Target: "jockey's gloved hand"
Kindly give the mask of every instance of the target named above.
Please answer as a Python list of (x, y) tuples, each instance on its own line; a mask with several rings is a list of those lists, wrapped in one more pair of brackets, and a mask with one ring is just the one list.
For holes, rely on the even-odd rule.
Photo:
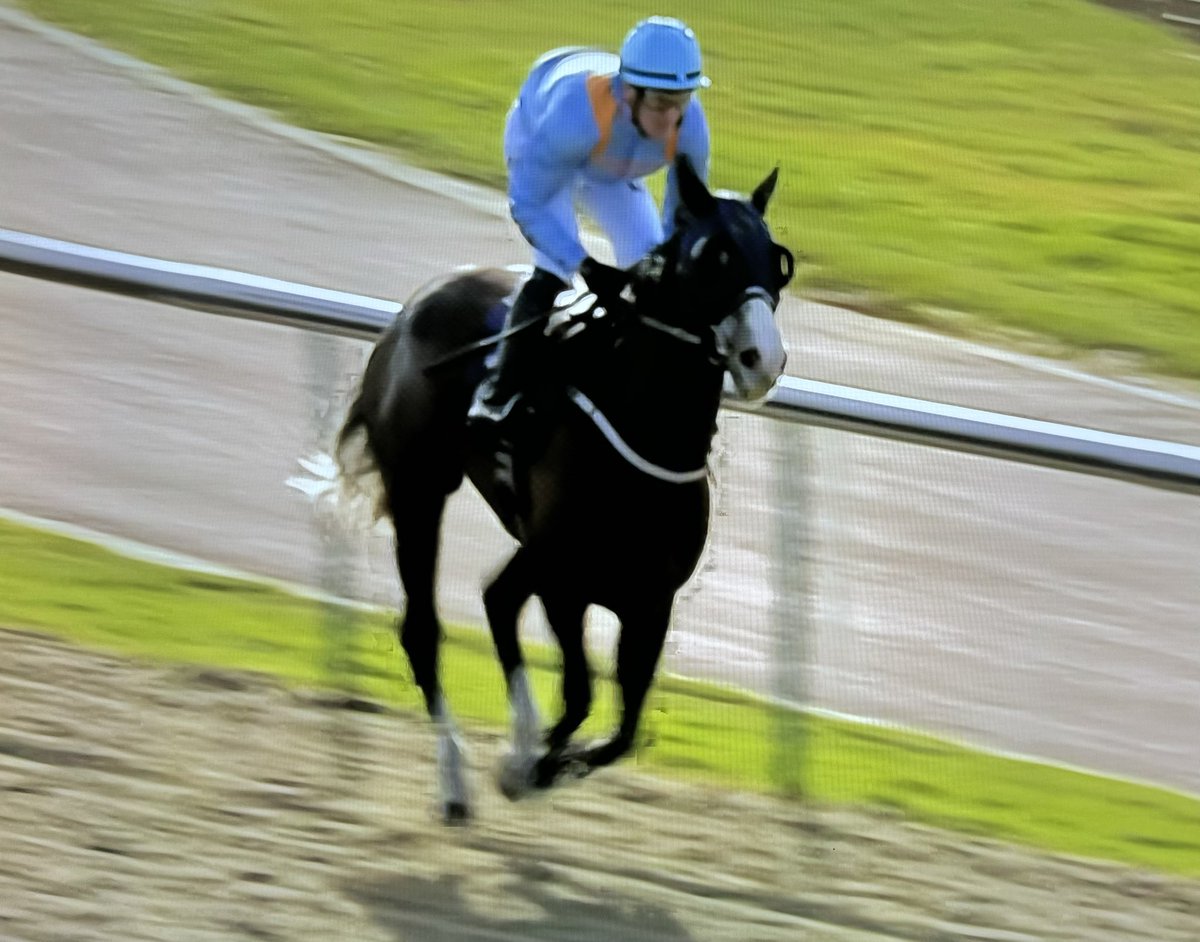
[(629, 272), (600, 262), (589, 256), (584, 259), (579, 268), (579, 273), (591, 291), (595, 293), (600, 302), (608, 306), (618, 303), (621, 293), (630, 282), (631, 278)]

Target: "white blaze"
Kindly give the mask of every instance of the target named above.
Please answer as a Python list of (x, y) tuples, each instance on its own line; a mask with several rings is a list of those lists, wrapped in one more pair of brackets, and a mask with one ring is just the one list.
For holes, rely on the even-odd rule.
[(751, 401), (759, 399), (767, 395), (783, 371), (788, 357), (775, 321), (773, 308), (764, 295), (755, 293), (744, 301), (736, 312), (719, 325), (718, 331), (728, 356), (728, 369), (740, 398)]

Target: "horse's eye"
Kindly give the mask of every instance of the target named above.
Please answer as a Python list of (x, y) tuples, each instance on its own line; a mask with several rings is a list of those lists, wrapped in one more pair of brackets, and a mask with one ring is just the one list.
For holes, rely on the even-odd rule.
[(721, 266), (723, 267), (728, 265), (730, 258), (728, 251), (722, 250), (718, 256), (718, 260)]
[(781, 288), (787, 285), (791, 280), (795, 273), (795, 262), (793, 254), (783, 246), (777, 245), (773, 248), (775, 248), (777, 262), (779, 270), (779, 287)]

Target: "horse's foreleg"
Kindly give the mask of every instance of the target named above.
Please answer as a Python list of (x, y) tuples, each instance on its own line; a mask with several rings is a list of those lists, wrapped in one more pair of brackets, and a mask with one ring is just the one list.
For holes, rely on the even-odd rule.
[(398, 628), (401, 642), (437, 733), (437, 759), (439, 794), (443, 819), (447, 823), (463, 823), (471, 817), (471, 805), (466, 773), (465, 750), (440, 686), (439, 671), (439, 652), (442, 628), (436, 612), (435, 585), (438, 543), (445, 496), (435, 488), (422, 488), (393, 481), (388, 488), (390, 511), (395, 525), (397, 566), (406, 597), (405, 611)]
[(571, 764), (577, 768), (582, 764), (582, 773), (610, 764), (628, 752), (634, 744), (647, 694), (653, 681), (668, 630), (672, 603), (670, 599), (664, 604), (644, 608), (622, 619), (617, 661), (617, 679), (622, 698), (620, 723), (612, 737), (573, 756)]
[(592, 699), (592, 676), (584, 644), (584, 617), (587, 604), (571, 596), (547, 593), (542, 598), (550, 626), (559, 644), (562, 656), (562, 689), (563, 711), (561, 718), (547, 734), (545, 740), (548, 750), (553, 754), (563, 748), (589, 715)]
[(503, 794), (514, 800), (522, 796), (530, 787), (533, 769), (539, 757), (541, 742), (541, 719), (525, 668), (518, 635), (518, 621), (521, 608), (533, 593), (526, 551), (519, 548), (505, 567), (484, 591), (484, 604), (495, 647), (506, 681), (512, 726), (511, 748), (501, 767), (498, 783)]

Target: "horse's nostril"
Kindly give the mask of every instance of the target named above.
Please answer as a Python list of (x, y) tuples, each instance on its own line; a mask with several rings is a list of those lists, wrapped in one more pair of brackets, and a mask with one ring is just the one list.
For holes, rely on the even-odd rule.
[(761, 356), (757, 348), (751, 348), (742, 352), (739, 357), (741, 364), (748, 369), (752, 369), (758, 366), (761, 361)]

